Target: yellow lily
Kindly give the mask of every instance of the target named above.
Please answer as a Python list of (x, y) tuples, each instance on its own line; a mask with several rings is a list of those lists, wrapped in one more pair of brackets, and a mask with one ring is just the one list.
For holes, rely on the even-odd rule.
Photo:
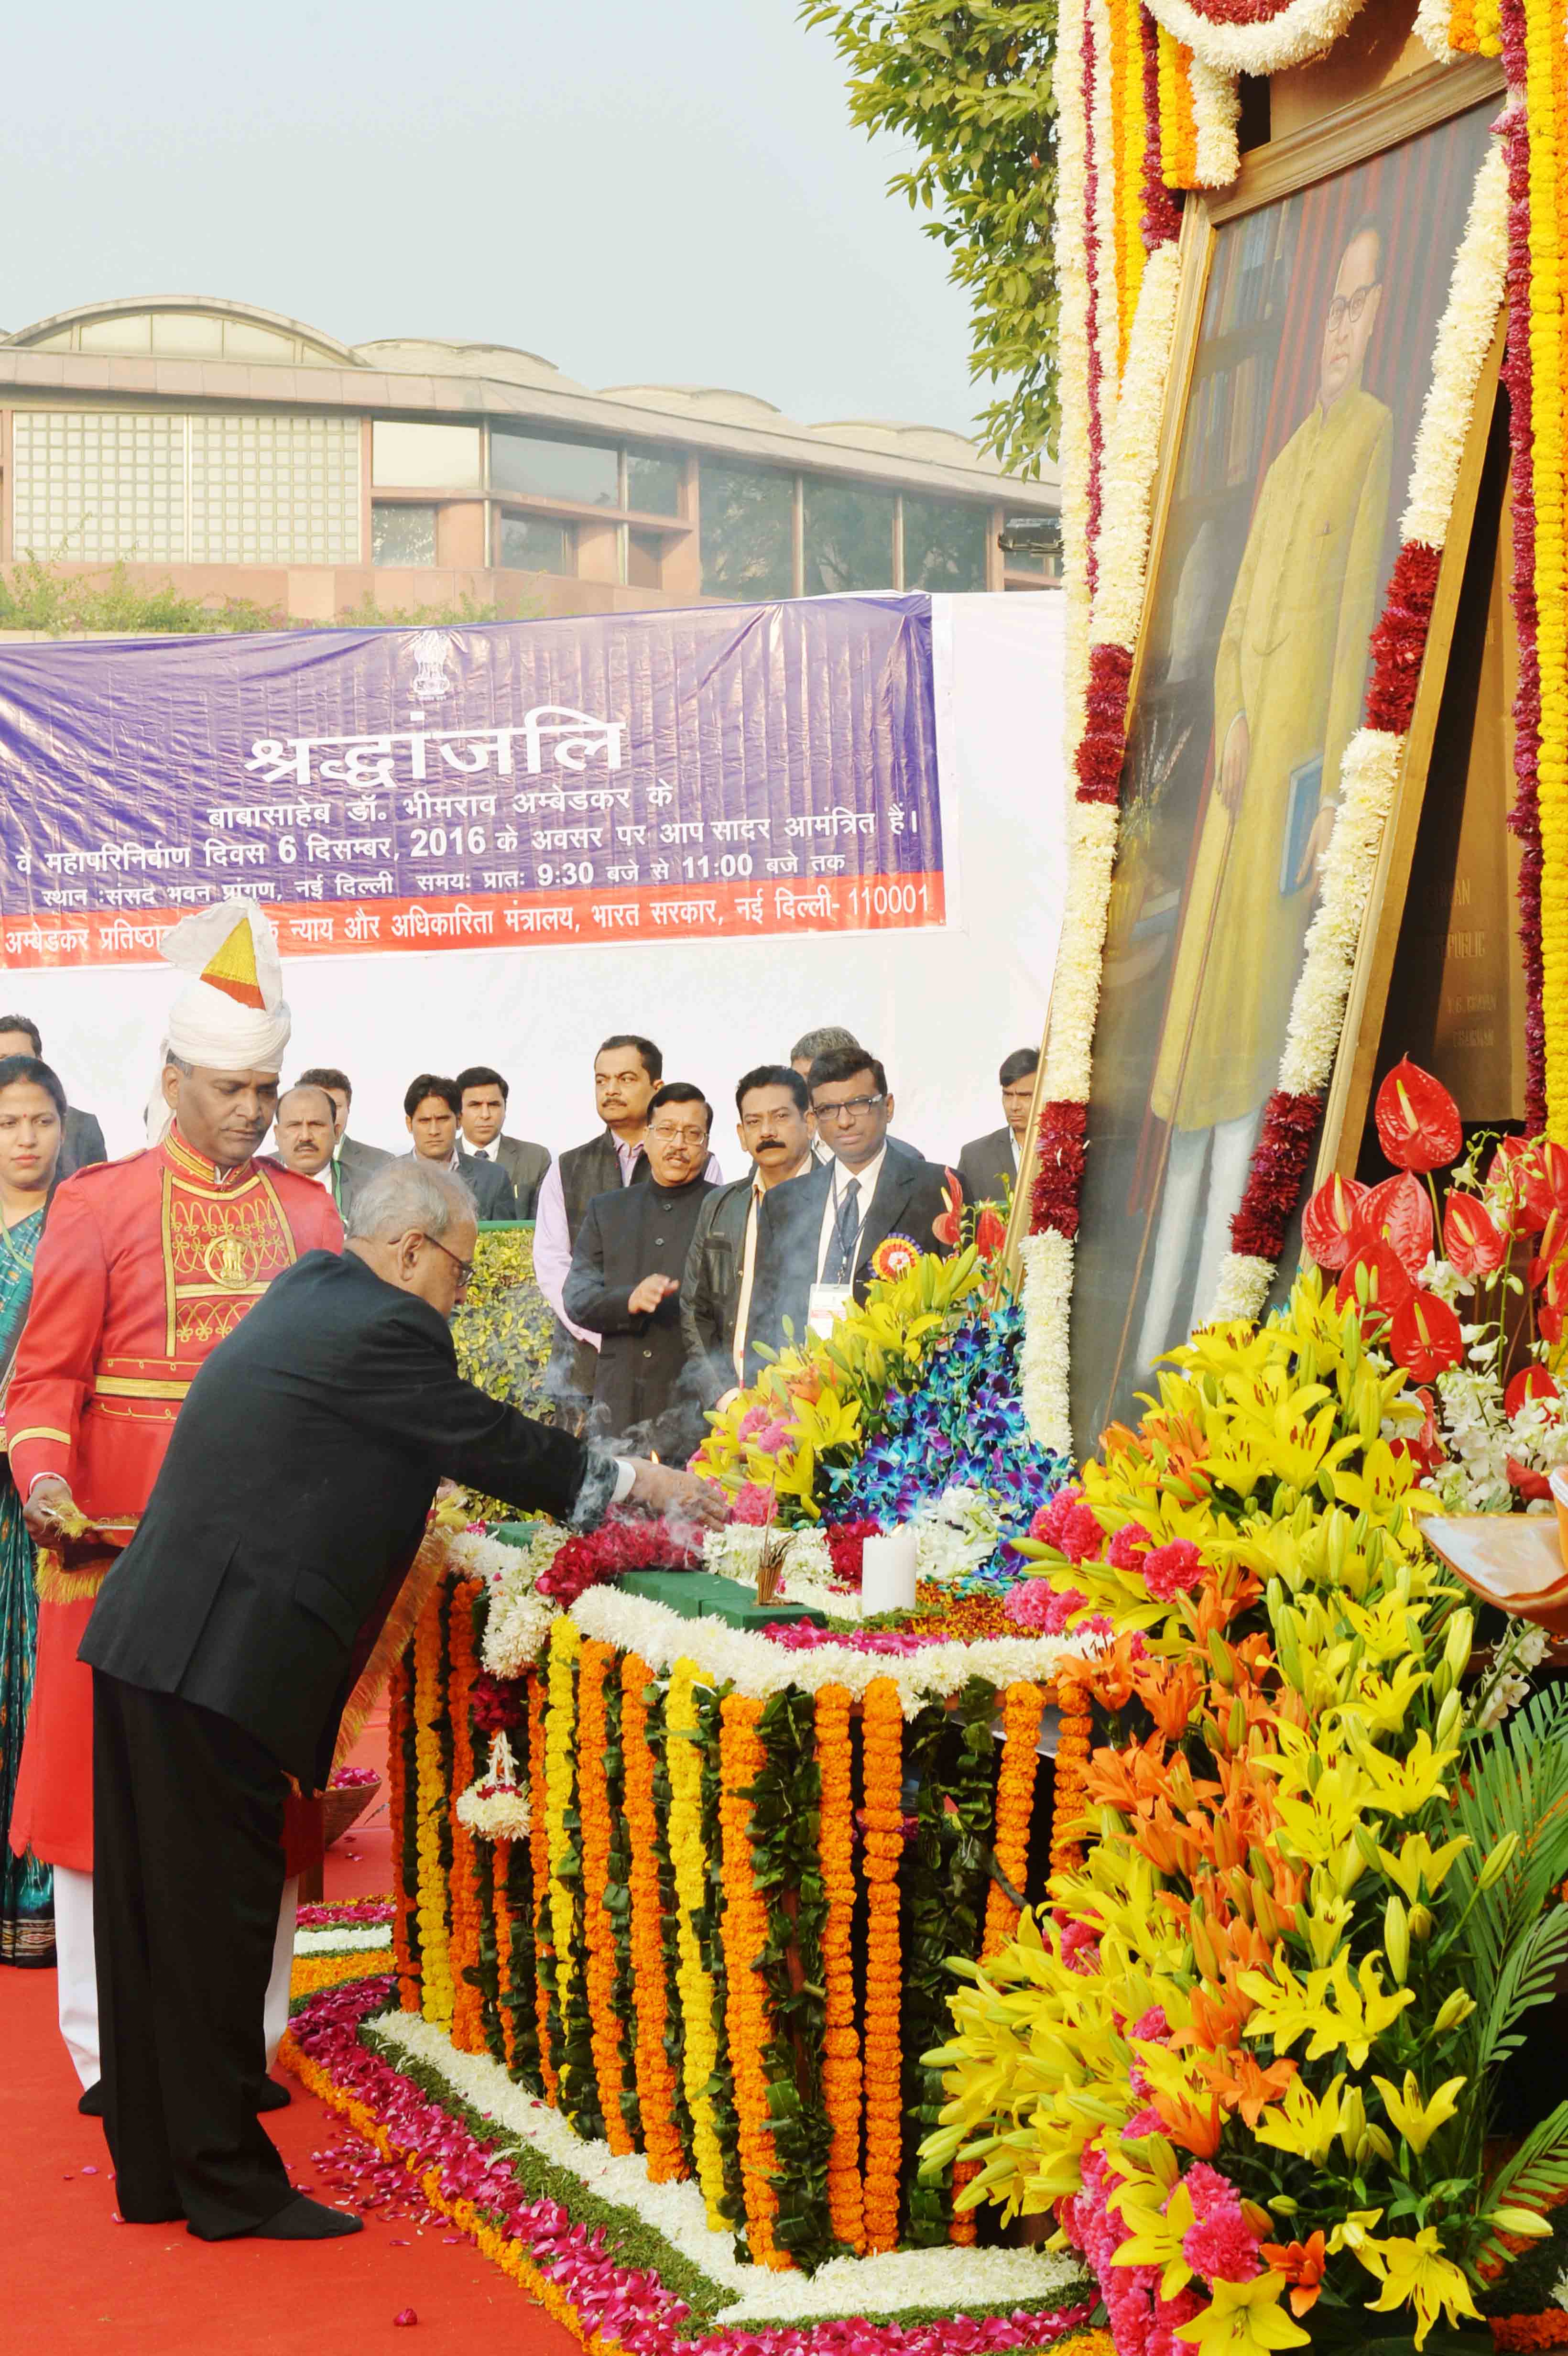
[(1342, 2099), (1347, 2078), (1340, 2072), (1320, 2097), (1314, 2095), (1298, 2075), (1291, 2080), (1281, 2103), (1266, 2109), (1253, 2132), (1256, 2142), (1301, 2157), (1313, 2168), (1321, 2168), (1340, 2131)]
[(1417, 1901), (1423, 1883), (1429, 1896), (1436, 1894), (1456, 1859), (1470, 1844), (1468, 1836), (1458, 1836), (1434, 1851), (1424, 1832), (1405, 1835), (1397, 1857), (1380, 1845), (1377, 1854), (1383, 1870), (1413, 1905)]
[(1348, 1954), (1341, 1952), (1328, 1967), (1310, 1972), (1304, 1986), (1281, 1958), (1275, 1958), (1274, 1978), (1258, 1970), (1243, 1974), (1239, 1986), (1259, 2007), (1244, 2032), (1250, 2037), (1271, 2036), (1276, 2053), (1285, 2052), (1302, 2034), (1311, 2032), (1306, 2058), (1318, 2060), (1342, 2047), (1350, 2068), (1364, 2067), (1371, 2045), (1414, 1999), (1414, 1990), (1403, 1988), (1386, 1994), (1381, 1987), (1381, 1959), (1375, 1953), (1365, 1957), (1359, 1969), (1359, 1983), (1352, 1979)]
[(1281, 2273), (1269, 2272), (1240, 2284), (1218, 2279), (1212, 2284), (1210, 2306), (1177, 2329), (1176, 2336), (1192, 2344), (1202, 2356), (1264, 2356), (1266, 2351), (1308, 2344), (1309, 2335), (1285, 2314), (1278, 2302), (1287, 2278)]
[(1436, 2229), (1426, 2225), (1413, 2238), (1401, 2237), (1382, 2241), (1364, 2240), (1355, 2252), (1361, 2263), (1382, 2285), (1378, 2298), (1366, 2304), (1371, 2312), (1391, 2312), (1406, 2304), (1414, 2304), (1418, 2320), (1414, 2337), (1417, 2349), (1422, 2347), (1440, 2312), (1445, 2314), (1451, 2328), (1457, 2328), (1460, 2316), (1479, 2319), (1469, 2285), (1458, 2265), (1443, 2256)]
[(1423, 2154), (1433, 2135), (1457, 2112), (1457, 2094), (1467, 2082), (1465, 2076), (1455, 2076), (1441, 2085), (1430, 2100), (1424, 2103), (1419, 2083), (1413, 2072), (1406, 2071), (1402, 2093), (1386, 2078), (1374, 2075), (1372, 2082), (1381, 2094), (1387, 2115), (1415, 2153)]
[(1359, 1762), (1369, 1783), (1376, 1790), (1376, 1805), (1397, 1816), (1413, 1814), (1435, 1798), (1448, 1796), (1442, 1778), (1444, 1771), (1458, 1754), (1455, 1748), (1435, 1751), (1429, 1735), (1424, 1728), (1404, 1760), (1395, 1760), (1368, 1746)]
[(1145, 2190), (1142, 2186), (1124, 2185), (1109, 2195), (1110, 2205), (1118, 2206), (1132, 2233), (1115, 2251), (1112, 2264), (1124, 2266), (1141, 2265), (1162, 2268), (1160, 2297), (1171, 2300), (1191, 2280), (1192, 2271), (1182, 2254), (1181, 2241), (1195, 2221), (1190, 2196), (1184, 2183), (1177, 2183), (1164, 2210), (1137, 2196)]

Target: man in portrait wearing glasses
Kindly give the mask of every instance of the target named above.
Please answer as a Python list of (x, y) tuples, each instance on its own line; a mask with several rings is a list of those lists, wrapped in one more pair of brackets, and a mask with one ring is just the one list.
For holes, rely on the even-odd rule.
[(642, 1147), (647, 1167), (645, 1182), (596, 1194), (587, 1205), (563, 1290), (567, 1318), (600, 1336), (589, 1430), (615, 1437), (636, 1430), (640, 1444), (664, 1459), (688, 1454), (703, 1435), (693, 1384), (681, 1382), (686, 1353), (680, 1317), (680, 1284), (703, 1202), (712, 1190), (704, 1173), (710, 1151), (711, 1107), (695, 1084), (670, 1081), (658, 1087), (649, 1101)]
[(823, 1329), (852, 1297), (863, 1301), (871, 1277), (871, 1257), (889, 1236), (904, 1236), (923, 1252), (945, 1248), (933, 1231), (959, 1188), (955, 1176), (909, 1153), (893, 1152), (888, 1132), (895, 1106), (882, 1063), (859, 1046), (830, 1049), (813, 1062), (807, 1083), (811, 1109), (834, 1158), (770, 1193), (759, 1207), (756, 1266), (747, 1353), (747, 1379), (754, 1380), (760, 1363), (758, 1344), (784, 1347), (791, 1332), (798, 1339), (809, 1323)]
[(1212, 785), (1187, 899), (1150, 1096), (1154, 1116), (1168, 1125), (1168, 1151), (1135, 1373), (1145, 1376), (1156, 1356), (1211, 1314), (1268, 1095), (1276, 1083), (1290, 1006), (1339, 802), (1341, 758), (1360, 719), (1389, 511), (1392, 415), (1361, 383), (1380, 314), (1384, 270), (1384, 233), (1370, 218), (1355, 226), (1342, 251), (1322, 321), (1317, 384), (1311, 409), (1269, 466), (1255, 504), (1219, 647), (1214, 678)]

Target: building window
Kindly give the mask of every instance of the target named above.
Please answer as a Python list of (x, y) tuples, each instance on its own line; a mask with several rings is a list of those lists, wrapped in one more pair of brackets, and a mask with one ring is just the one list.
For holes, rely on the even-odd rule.
[(408, 503), (379, 503), (372, 506), (372, 562), (378, 566), (409, 566), (433, 565), (436, 562), (436, 506)]
[(955, 501), (915, 498), (906, 494), (903, 498), (903, 586), (906, 590), (978, 591), (986, 588), (989, 509)]
[(892, 494), (808, 477), (804, 483), (804, 592), (808, 594), (851, 591), (888, 590), (893, 584), (893, 524), (895, 502)]
[(507, 514), (502, 517), (500, 562), (503, 568), (565, 575), (576, 574), (575, 533), (571, 528), (539, 519)]
[(629, 585), (659, 589), (662, 583), (663, 535), (633, 529), (627, 532), (626, 578)]
[(168, 414), (36, 412), (17, 409), (13, 423), (14, 478), (13, 545), (16, 553), (91, 562), (184, 562), (187, 552), (185, 477), (187, 419)]
[(491, 434), (491, 483), (498, 490), (569, 501), (574, 504), (620, 507), (619, 459), (616, 448), (527, 434), (496, 426)]
[(702, 593), (709, 596), (744, 599), (782, 599), (792, 594), (794, 478), (790, 474), (752, 467), (720, 466), (703, 461), (700, 470), (700, 546)]
[(208, 413), (190, 418), (189, 560), (193, 562), (262, 564), (341, 564), (360, 561), (359, 423), (351, 418)]
[(372, 431), (372, 480), (377, 487), (389, 488), (477, 488), (481, 482), (481, 440), (479, 427), (376, 420)]
[(680, 497), (684, 477), (684, 464), (678, 457), (637, 451), (628, 451), (626, 459), (627, 476), (627, 507), (634, 511), (675, 517), (680, 514)]

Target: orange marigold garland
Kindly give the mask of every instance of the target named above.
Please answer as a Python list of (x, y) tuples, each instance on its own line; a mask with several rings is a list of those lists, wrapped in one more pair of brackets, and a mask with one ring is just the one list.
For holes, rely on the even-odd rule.
[(869, 1910), (867, 1944), (863, 2084), (866, 2127), (864, 2196), (865, 2247), (873, 2255), (892, 2250), (898, 2242), (902, 2156), (902, 2062), (901, 2024), (901, 1994), (899, 1874), (903, 1847), (902, 1789), (902, 1713), (898, 1690), (891, 1678), (878, 1677), (868, 1687), (863, 1708), (864, 1853)]
[(512, 1967), (513, 1919), (510, 1908), (507, 1885), (511, 1864), (512, 1842), (502, 1837), (493, 1844), (493, 1908), (496, 1958), (497, 1997), (506, 2065), (510, 2072), (516, 2058), (516, 2030), (513, 2010), (515, 1999)]
[[(453, 1987), (452, 2040), (458, 2050), (474, 2053), (486, 2050), (479, 1976), (481, 1928), (478, 1898), (478, 1864), (474, 1834), (459, 1819), (454, 1805), (448, 1805), (453, 1864), (450, 1885), (451, 1930), (449, 1963)], [(474, 1633), (474, 1604), (484, 1590), (481, 1581), (462, 1579), (451, 1590), (448, 1644), (448, 1711), (452, 1734), (453, 1760), (449, 1803), (467, 1788), (475, 1776), (470, 1702), (476, 1665)]]
[(392, 1935), (394, 1963), (400, 2009), (417, 2013), (421, 2007), (418, 1966), (410, 1936), (411, 1918), (417, 1914), (417, 1866), (411, 1853), (408, 1825), (410, 1785), (408, 1764), (412, 1747), (412, 1666), (407, 1652), (393, 1665), (389, 1690), (388, 1798), (394, 1879)]
[(849, 1693), (843, 1686), (828, 1685), (817, 1691), (816, 1712), (816, 1753), (821, 1780), (818, 1845), (827, 1914), (821, 1935), (826, 2000), (823, 2080), (825, 2104), (833, 2133), (827, 2182), (830, 2222), (839, 2240), (858, 2252), (865, 2250), (865, 2229), (860, 2155), (862, 2068), (856, 2005), (851, 1937), (856, 1894), (853, 1858), (854, 1832)]
[(613, 1929), (606, 1906), (612, 1832), (606, 1764), (607, 1740), (605, 1679), (615, 1652), (607, 1643), (589, 1639), (581, 1644), (578, 1688), (577, 1762), (582, 1870), (582, 1909), (585, 1957), (584, 1978), (595, 2072), (607, 2142), (613, 2154), (630, 2155), (635, 2147), (621, 2107), (624, 2086), (621, 2024), (615, 2009), (615, 1959)]
[(726, 2029), (737, 2118), (750, 2251), (754, 2262), (774, 2270), (789, 2270), (793, 2261), (773, 2241), (772, 2228), (778, 2206), (773, 2181), (774, 2157), (764, 2055), (773, 2035), (764, 1989), (756, 1966), (768, 1943), (769, 1912), (754, 1879), (749, 1791), (765, 1763), (758, 1730), (762, 1703), (731, 1692), (721, 1704), (721, 1853), (725, 1901), (720, 1933), (726, 1966)]
[(551, 2049), (550, 1999), (554, 1983), (553, 1946), (549, 1902), (549, 1862), (545, 1762), (545, 1720), (547, 1698), (543, 1676), (536, 1669), (529, 1671), (527, 1681), (528, 1717), (528, 1751), (530, 1798), (529, 1842), (534, 1919), (536, 2019), (538, 2024), (540, 2073), (548, 2103), (559, 2108), (559, 2075)]
[(1091, 1754), (1092, 1721), (1089, 1687), (1082, 1679), (1062, 1677), (1057, 1682), (1061, 1723), (1056, 1761), (1050, 1860), (1052, 1872), (1075, 1870), (1083, 1866), (1083, 1853), (1079, 1836), (1085, 1802), (1085, 1772)]
[(442, 2028), (450, 2029), (453, 1999), (449, 1964), (448, 1878), (442, 1836), (449, 1795), (442, 1759), (442, 1730), (445, 1717), (445, 1687), (442, 1671), (446, 1591), (439, 1585), (431, 1595), (413, 1634), (415, 1806), (414, 1813), (422, 2015)]
[(646, 1695), (654, 1675), (641, 1656), (629, 1652), (621, 1661), (622, 1738), (626, 1818), (631, 1843), (630, 1937), (636, 2011), (635, 2075), (649, 2179), (655, 2183), (682, 2179), (688, 2172), (676, 2117), (676, 2081), (665, 2041), (669, 2018), (658, 1850), (658, 1826), (655, 1797), (656, 1759), (648, 1740)]
[[(1021, 1895), (1027, 1875), (1029, 1831), (1039, 1761), (1037, 1744), (1045, 1696), (1040, 1687), (1027, 1680), (1009, 1685), (1003, 1694), (1003, 1748), (997, 1783), (993, 1850), (999, 1870)], [(996, 1954), (1015, 1935), (1020, 1911), (993, 1877), (987, 1895), (982, 1954), (986, 1959)]]

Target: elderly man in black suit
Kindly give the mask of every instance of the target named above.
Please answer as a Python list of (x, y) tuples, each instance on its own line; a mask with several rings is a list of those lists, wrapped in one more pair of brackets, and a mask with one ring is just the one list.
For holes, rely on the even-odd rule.
[(1018, 1183), (1040, 1058), (1038, 1051), (1025, 1047), (1012, 1052), (1002, 1063), (998, 1076), (1005, 1119), (1002, 1128), (963, 1146), (957, 1166), (966, 1203), (1008, 1201)]
[(833, 1148), (833, 1161), (780, 1187), (763, 1202), (758, 1221), (757, 1269), (747, 1354), (747, 1379), (754, 1379), (761, 1363), (757, 1345), (785, 1346), (786, 1324), (798, 1339), (811, 1318), (827, 1319), (850, 1295), (863, 1301), (871, 1278), (871, 1256), (891, 1235), (903, 1235), (922, 1251), (947, 1249), (933, 1229), (947, 1210), (948, 1175), (941, 1167), (896, 1151), (887, 1131), (895, 1108), (882, 1064), (861, 1048), (848, 1047), (826, 1052), (811, 1066), (807, 1088), (819, 1131)]
[[(107, 1152), (101, 1128), (96, 1117), (69, 1105), (66, 1111), (56, 1176), (61, 1180), (85, 1166), (106, 1162)], [(41, 1033), (31, 1019), (22, 1014), (0, 1015), (0, 1059), (20, 1055), (42, 1060)]]
[(742, 1382), (756, 1273), (759, 1212), (765, 1195), (813, 1167), (807, 1091), (804, 1078), (791, 1067), (763, 1065), (744, 1075), (737, 1087), (738, 1137), (752, 1165), (746, 1177), (715, 1188), (701, 1205), (682, 1281), (679, 1311), (688, 1368), (704, 1408), (719, 1404)]
[(601, 1334), (589, 1428), (617, 1435), (646, 1429), (648, 1445), (663, 1457), (688, 1454), (702, 1435), (694, 1383), (681, 1384), (686, 1351), (679, 1311), (681, 1283), (700, 1210), (712, 1189), (704, 1173), (709, 1151), (712, 1109), (696, 1085), (671, 1081), (651, 1098), (643, 1146), (648, 1170), (644, 1183), (596, 1194), (587, 1206), (564, 1288), (564, 1308), (572, 1323)]
[(139, 1530), (105, 1580), (80, 1651), (94, 1671), (94, 1785), (101, 1860), (94, 1882), (105, 2119), (120, 2214), (129, 2222), (185, 2221), (197, 2237), (315, 2240), (357, 2230), (359, 2222), (293, 2192), (282, 2160), (254, 2115), (253, 2093), (263, 2069), (262, 2009), (283, 1881), (282, 1825), (287, 1775), (314, 1789), (326, 1783), (341, 1714), (413, 1560), (442, 1476), (589, 1527), (618, 1498), (722, 1520), (719, 1493), (666, 1467), (604, 1455), (497, 1402), (461, 1379), (447, 1323), (469, 1277), (477, 1230), (472, 1195), (456, 1177), (426, 1162), (398, 1161), (375, 1177), (355, 1205), (344, 1255), (312, 1250), (284, 1273), (196, 1376)]

